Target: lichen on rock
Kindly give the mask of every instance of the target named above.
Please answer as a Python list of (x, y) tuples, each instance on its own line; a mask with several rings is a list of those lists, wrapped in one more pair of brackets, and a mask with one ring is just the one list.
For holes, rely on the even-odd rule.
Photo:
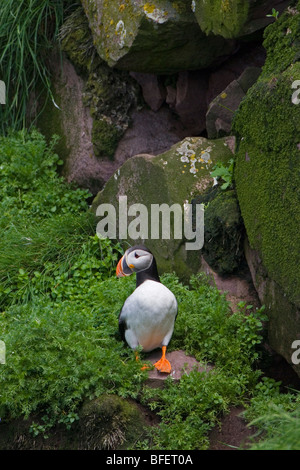
[[(140, 202), (147, 208), (147, 212), (150, 218), (153, 205), (167, 205), (170, 209), (173, 204), (180, 205), (182, 214), (184, 210), (184, 203), (190, 203), (195, 195), (203, 193), (206, 189), (213, 186), (214, 181), (210, 174), (214, 165), (219, 161), (227, 164), (232, 155), (226, 138), (210, 141), (203, 137), (185, 138), (177, 144), (173, 145), (170, 150), (155, 156), (142, 154), (134, 156), (125, 162), (122, 166), (108, 181), (102, 191), (98, 193), (92, 204), (92, 209), (96, 212), (98, 207), (103, 203), (111, 203), (116, 209), (117, 219), (116, 224), (118, 228), (119, 196), (127, 195), (127, 207)], [(182, 279), (187, 280), (191, 274), (197, 272), (201, 264), (201, 250), (193, 251), (185, 248), (186, 237), (175, 238), (172, 223), (169, 238), (152, 238), (151, 229), (151, 217), (148, 222), (148, 233), (146, 239), (141, 237), (133, 239), (129, 236), (125, 239), (130, 245), (143, 241), (155, 253), (160, 272), (166, 272), (175, 271)], [(128, 226), (133, 218), (129, 217)]]
[(121, 2), (117, 0), (81, 0), (92, 31), (94, 44), (100, 57), (107, 62), (109, 66), (130, 71), (149, 73), (172, 73), (181, 70), (199, 69), (208, 66), (216, 59), (233, 51), (235, 44), (219, 36), (213, 36), (209, 38), (202, 32), (189, 4), (182, 1), (156, 0), (145, 2), (141, 0), (125, 0)]

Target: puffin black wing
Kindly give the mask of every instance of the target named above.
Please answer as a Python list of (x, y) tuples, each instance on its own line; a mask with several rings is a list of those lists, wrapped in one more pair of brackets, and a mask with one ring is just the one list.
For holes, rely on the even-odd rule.
[(125, 336), (125, 332), (127, 328), (126, 320), (120, 316), (122, 312), (123, 306), (119, 314), (119, 333), (121, 337), (121, 338), (125, 343), (126, 341)]

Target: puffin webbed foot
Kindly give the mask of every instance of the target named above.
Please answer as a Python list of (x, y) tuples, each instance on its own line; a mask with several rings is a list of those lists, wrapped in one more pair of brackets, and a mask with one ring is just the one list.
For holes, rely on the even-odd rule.
[(158, 371), (162, 373), (166, 373), (170, 374), (171, 370), (171, 365), (169, 361), (167, 360), (165, 356), (166, 352), (166, 346), (163, 346), (162, 349), (162, 355), (161, 359), (154, 364), (154, 365)]

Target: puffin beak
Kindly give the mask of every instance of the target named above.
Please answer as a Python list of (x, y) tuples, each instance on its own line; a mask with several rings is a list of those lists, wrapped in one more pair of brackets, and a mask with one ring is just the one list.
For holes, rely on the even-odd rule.
[(123, 271), (122, 265), (123, 257), (119, 260), (116, 270), (116, 276), (119, 278), (125, 276), (125, 275)]

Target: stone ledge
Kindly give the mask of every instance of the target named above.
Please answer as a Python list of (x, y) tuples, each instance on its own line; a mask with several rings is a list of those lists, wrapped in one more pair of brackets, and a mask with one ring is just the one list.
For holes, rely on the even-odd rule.
[[(171, 377), (174, 381), (178, 382), (184, 374), (188, 374), (195, 369), (200, 372), (205, 372), (209, 373), (213, 368), (211, 365), (203, 364), (199, 363), (193, 356), (187, 356), (184, 351), (180, 350), (168, 352), (167, 351), (166, 358), (170, 361), (172, 368), (171, 374), (161, 373), (154, 369), (149, 371), (149, 375), (147, 380), (146, 385), (152, 388), (161, 388), (164, 386), (164, 382), (166, 378)], [(148, 354), (144, 359), (151, 362), (153, 364), (159, 360), (161, 356), (161, 351), (162, 350), (158, 349)]]

